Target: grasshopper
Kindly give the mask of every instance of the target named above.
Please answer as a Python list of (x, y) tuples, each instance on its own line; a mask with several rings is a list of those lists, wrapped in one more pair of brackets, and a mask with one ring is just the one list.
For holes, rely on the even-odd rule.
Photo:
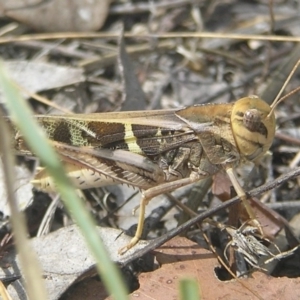
[[(274, 112), (275, 107), (279, 102), (281, 91), (271, 106), (255, 95), (243, 98), (231, 103), (196, 105), (180, 109), (82, 114), (58, 115), (53, 116), (39, 115), (36, 118), (62, 159), (67, 173), (76, 188), (83, 189), (118, 184), (126, 184), (138, 188), (142, 191), (138, 224), (136, 233), (129, 244), (118, 251), (124, 253), (138, 242), (142, 234), (146, 204), (154, 197), (193, 183), (212, 175), (222, 170), (226, 171), (238, 195), (241, 199), (251, 219), (256, 220), (255, 215), (248, 201), (245, 193), (235, 176), (234, 169), (245, 161), (258, 162), (269, 149), (274, 139), (276, 122)], [(33, 183), (37, 189), (49, 192), (55, 190), (55, 183), (47, 174), (46, 170), (42, 169), (36, 174)], [(18, 130), (14, 128), (14, 149), (21, 154), (32, 154)]]

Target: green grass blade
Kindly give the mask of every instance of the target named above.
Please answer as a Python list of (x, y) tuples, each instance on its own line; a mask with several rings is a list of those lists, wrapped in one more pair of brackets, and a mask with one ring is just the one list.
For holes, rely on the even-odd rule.
[(180, 282), (180, 288), (179, 286), (180, 292), (180, 299), (183, 300), (200, 300), (201, 298), (199, 293), (199, 289), (197, 281), (193, 279), (182, 279)]
[(91, 217), (85, 208), (84, 204), (72, 187), (69, 180), (65, 174), (62, 166), (57, 155), (54, 150), (50, 145), (45, 135), (39, 127), (33, 116), (27, 104), (20, 95), (17, 88), (12, 82), (4, 71), (2, 63), (0, 64), (0, 84), (6, 103), (7, 108), (11, 116), (13, 121), (17, 126), (30, 148), (39, 158), (46, 168), (48, 173), (54, 178), (57, 188), (66, 207), (79, 227), (83, 235), (90, 250), (96, 261), (96, 266), (101, 277), (108, 291), (116, 300), (127, 299), (127, 291), (116, 266), (111, 261), (108, 254), (95, 229), (95, 225)]

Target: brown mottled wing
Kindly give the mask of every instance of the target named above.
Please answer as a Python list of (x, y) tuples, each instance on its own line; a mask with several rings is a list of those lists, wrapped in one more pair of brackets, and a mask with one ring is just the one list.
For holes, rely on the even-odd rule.
[(106, 113), (83, 115), (49, 116), (36, 116), (39, 122), (46, 132), (50, 140), (68, 145), (79, 146), (87, 146), (99, 149), (108, 149), (113, 150), (120, 149), (147, 156), (156, 155), (161, 153), (178, 147), (183, 144), (197, 139), (193, 131), (187, 125), (174, 115), (175, 110), (159, 110), (155, 111)]

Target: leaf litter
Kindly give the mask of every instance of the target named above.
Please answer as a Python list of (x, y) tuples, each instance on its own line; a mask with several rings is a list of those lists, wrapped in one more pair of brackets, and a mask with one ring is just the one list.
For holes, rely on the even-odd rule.
[[(180, 38), (161, 40), (145, 38), (125, 40), (119, 47), (114, 39), (67, 39), (36, 43), (34, 47), (28, 42), (8, 43), (0, 45), (0, 53), (17, 82), (32, 93), (39, 92), (56, 102), (63, 103), (73, 99), (75, 112), (99, 112), (124, 109), (171, 108), (199, 103), (232, 101), (249, 94), (258, 93), (271, 98), (280, 83), (272, 84), (272, 80), (265, 80), (267, 66), (270, 71), (269, 79), (276, 75), (275, 70), (284, 57), (292, 61), (293, 54), (299, 60), (299, 49), (289, 42), (280, 42), (271, 45), (261, 41), (239, 41), (228, 39), (184, 39)], [(212, 253), (183, 238), (178, 238), (166, 243), (155, 255), (158, 262), (157, 269), (145, 274), (138, 267), (133, 273), (139, 279), (140, 288), (133, 292), (132, 297), (139, 295), (139, 299), (161, 299), (161, 295), (178, 296), (177, 283), (181, 276), (191, 276), (197, 278), (203, 299), (214, 299), (218, 297), (231, 299), (241, 292), (241, 297), (275, 299), (298, 299), (299, 274), (294, 274), (294, 278), (287, 278), (283, 271), (286, 267), (282, 264), (271, 276), (255, 270), (249, 277), (223, 282), (218, 279), (215, 270), (219, 263)], [(266, 34), (270, 27), (269, 7), (265, 4), (231, 0), (226, 5), (221, 3), (213, 7), (206, 1), (200, 5), (192, 1), (156, 2), (152, 8), (147, 0), (134, 3), (115, 1), (104, 13), (107, 20), (101, 32), (121, 32), (120, 24), (124, 23), (124, 32), (164, 33), (185, 31), (190, 32), (200, 31), (201, 25), (206, 31), (251, 34)], [(252, 188), (251, 183), (269, 181), (288, 171), (291, 162), (297, 165), (296, 156), (299, 151), (299, 116), (299, 97), (295, 96), (281, 105), (277, 111), (278, 136), (272, 148), (271, 164), (260, 167), (260, 172), (249, 180), (248, 191)], [(57, 249), (44, 246), (44, 255), (47, 273), (46, 280), (52, 284), (52, 299), (56, 299), (93, 266), (92, 260), (88, 259), (90, 265), (78, 264), (78, 270), (74, 267), (77, 261), (75, 255), (68, 259), (56, 255), (54, 261), (47, 262), (56, 252), (69, 250), (79, 254), (84, 246), (72, 249), (69, 244), (64, 245), (63, 238), (72, 239), (72, 227), (65, 228), (35, 240), (35, 245), (43, 245), (43, 239), (49, 239), (49, 245), (56, 244)], [(116, 210), (120, 203), (130, 196), (122, 187), (107, 190), (93, 190), (85, 192), (91, 211), (102, 226), (119, 226), (121, 218), (130, 217), (130, 210)], [(291, 180), (264, 198), (270, 208), (282, 213), (288, 221), (299, 212), (299, 185), (297, 180)], [(287, 3), (274, 6), (275, 29), (282, 34), (298, 35), (299, 21), (292, 6)], [(23, 21), (24, 10), (7, 11), (6, 16), (13, 18), (5, 20), (4, 27), (14, 20), (21, 20), (16, 28), (21, 32), (32, 33), (23, 27), (26, 24), (41, 31), (54, 31), (77, 30), (76, 26), (59, 28), (55, 17), (48, 18), (54, 25), (40, 23), (42, 18), (35, 18), (34, 23), (29, 20)], [(171, 210), (162, 214), (154, 230), (150, 231), (149, 236), (153, 238), (165, 233), (167, 224), (175, 224), (180, 210), (166, 204), (161, 206)], [(271, 214), (259, 206), (272, 240), (280, 230), (289, 226), (275, 213)], [(197, 198), (197, 211), (207, 210), (220, 201), (210, 192), (202, 201)], [(216, 248), (215, 241), (224, 239), (224, 235), (210, 225), (204, 224), (203, 228)], [(58, 204), (51, 229), (62, 227), (62, 220), (68, 218), (63, 208)], [(190, 188), (184, 188), (172, 194), (177, 198), (188, 200)], [(192, 228), (188, 235), (202, 244), (203, 240), (196, 228)], [(33, 107), (37, 113), (45, 113), (48, 109), (43, 104), (33, 103)], [(149, 218), (154, 214), (154, 209), (163, 201), (158, 198), (148, 209)], [(287, 234), (287, 239), (291, 248), (300, 236)], [(214, 183), (219, 187), (225, 185), (223, 192), (229, 193), (225, 183), (220, 179)], [(93, 19), (85, 30), (99, 29)], [(289, 86), (299, 86), (299, 79), (296, 75)], [(253, 89), (259, 79), (264, 87), (257, 91)], [(12, 299), (26, 299), (20, 290)], [(227, 217), (221, 214), (215, 220), (224, 223)], [(300, 256), (296, 255), (287, 259), (296, 263)], [(22, 275), (11, 269), (6, 269), (5, 277), (9, 270), (17, 277)], [(71, 275), (67, 281), (61, 281), (62, 274)], [(8, 290), (15, 285), (22, 285), (17, 280), (8, 286)], [(7, 265), (16, 266), (13, 257)], [(116, 248), (109, 244), (109, 250), (112, 254)], [(117, 258), (116, 262), (125, 263), (126, 259)], [(287, 246), (286, 240), (281, 251), (285, 251)], [(228, 242), (228, 236), (223, 243), (223, 249)], [(104, 289), (99, 283), (95, 289)], [(128, 225), (122, 225), (122, 229), (129, 229)], [(143, 101), (131, 102), (133, 98)], [(116, 198), (118, 190), (122, 196)], [(270, 91), (265, 95), (263, 89)], [(132, 202), (131, 207), (139, 204)], [(71, 234), (65, 238), (65, 232)], [(63, 240), (57, 240), (60, 234)], [(77, 11), (70, 9), (71, 14)], [(280, 273), (282, 277), (275, 278)]]

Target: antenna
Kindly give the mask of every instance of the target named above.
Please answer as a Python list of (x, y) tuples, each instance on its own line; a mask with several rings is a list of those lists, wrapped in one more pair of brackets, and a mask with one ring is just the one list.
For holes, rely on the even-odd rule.
[(293, 68), (286, 80), (279, 92), (272, 104), (270, 105), (271, 109), (271, 110), (267, 117), (268, 118), (270, 117), (277, 105), (286, 99), (300, 90), (300, 87), (298, 87), (286, 95), (281, 98), (280, 98), (284, 90), (300, 64), (300, 59), (299, 59)]

